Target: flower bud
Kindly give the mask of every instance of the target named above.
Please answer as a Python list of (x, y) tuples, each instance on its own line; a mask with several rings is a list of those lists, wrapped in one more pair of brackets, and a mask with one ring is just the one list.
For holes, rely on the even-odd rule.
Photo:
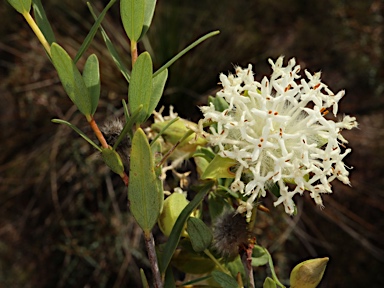
[(311, 259), (298, 264), (294, 268), (291, 272), (290, 278), (290, 282), (291, 288), (315, 288), (320, 282), (323, 276), (329, 257), (324, 257), (326, 258), (321, 258)]

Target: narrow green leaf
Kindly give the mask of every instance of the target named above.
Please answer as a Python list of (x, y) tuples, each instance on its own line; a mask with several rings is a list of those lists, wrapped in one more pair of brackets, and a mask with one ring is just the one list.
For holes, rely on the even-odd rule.
[(153, 111), (154, 111), (160, 100), (163, 93), (166, 82), (168, 75), (168, 69), (166, 69), (161, 73), (152, 79), (153, 80), (152, 84), (153, 84), (151, 97), (149, 103), (149, 105), (147, 111), (147, 117), (149, 117)]
[(140, 270), (140, 274), (142, 283), (142, 287), (144, 288), (148, 288), (150, 287), (146, 278), (146, 276), (144, 271), (141, 267)]
[(125, 118), (126, 122), (128, 122), (130, 118), (127, 104), (125, 100), (123, 99), (122, 101), (124, 113)]
[(91, 115), (92, 109), (92, 105), (88, 90), (85, 84), (82, 76), (74, 63), (70, 57), (67, 53), (61, 46), (54, 42), (51, 46), (51, 53), (52, 61), (58, 73), (59, 77), (66, 92), (72, 101), (77, 107), (81, 113), (87, 116)]
[(137, 42), (140, 37), (143, 27), (144, 23), (145, 5), (145, 0), (121, 0), (120, 3), (121, 18), (123, 23), (124, 28), (129, 39), (133, 41)]
[(116, 150), (118, 146), (125, 137), (127, 137), (126, 136), (128, 132), (130, 137), (132, 140), (132, 129), (133, 125), (139, 116), (142, 109), (143, 108), (141, 104), (138, 108), (132, 115), (129, 119), (124, 126), (124, 127), (114, 145), (113, 148), (114, 149)]
[(234, 166), (236, 163), (236, 161), (232, 159), (228, 158), (224, 158), (218, 155), (216, 155), (214, 159), (210, 162), (208, 166), (204, 172), (202, 176), (202, 179), (209, 179), (230, 178), (234, 178), (235, 174), (230, 171), (230, 167)]
[(132, 142), (132, 146), (130, 158), (130, 182), (128, 188), (128, 196), (130, 211), (144, 232), (149, 232), (155, 224), (160, 213), (161, 206), (159, 194), (157, 187), (155, 170), (151, 150), (146, 135), (140, 127), (135, 133)]
[(153, 77), (155, 77), (169, 67), (177, 60), (180, 58), (189, 51), (207, 39), (220, 33), (220, 31), (214, 31), (205, 35), (194, 42), (180, 52), (170, 60), (153, 74)]
[(98, 17), (96, 21), (93, 25), (91, 29), (85, 39), (78, 51), (74, 59), (74, 63), (78, 63), (77, 62), (81, 57), (87, 49), (91, 43), (99, 27), (107, 12), (112, 6), (116, 1), (117, 0), (111, 0), (103, 10)]
[[(102, 26), (101, 24), (99, 27), (104, 41), (111, 56), (116, 65), (129, 84), (130, 80), (130, 74), (129, 70), (126, 66), (122, 60), (113, 44)], [(95, 20), (98, 19), (96, 16), (90, 3), (88, 2), (87, 4), (90, 11)]]
[(138, 119), (138, 123), (143, 123), (147, 118), (149, 113), (148, 108), (149, 108), (152, 94), (152, 61), (150, 56), (148, 52), (143, 52), (137, 59), (132, 71), (128, 93), (128, 102), (130, 109), (131, 113), (137, 109), (139, 105), (143, 105), (143, 109), (141, 114)]
[[(174, 118), (168, 122), (165, 126), (161, 126), (162, 128), (158, 131), (157, 131), (158, 133), (157, 134), (152, 141), (150, 145), (151, 145), (156, 142), (156, 140), (162, 136), (162, 135), (172, 124), (180, 119), (181, 118), (178, 117)], [(159, 126), (158, 128), (160, 128)]]
[(60, 124), (64, 124), (68, 126), (74, 130), (76, 132), (84, 139), (98, 150), (101, 152), (101, 148), (96, 144), (89, 138), (79, 129), (74, 125), (64, 120), (58, 119), (52, 119), (51, 121), (54, 123)]
[(151, 24), (155, 9), (156, 4), (156, 0), (145, 0), (145, 4), (144, 19), (143, 28), (140, 37), (138, 41), (140, 41), (145, 35), (147, 31), (148, 31)]
[(42, 5), (40, 0), (33, 0), (33, 9), (36, 22), (50, 46), (53, 42), (57, 41), (55, 39), (54, 33), (50, 24), (48, 20), (44, 9)]
[(239, 286), (235, 279), (232, 277), (228, 275), (223, 272), (215, 270), (211, 274), (214, 279), (221, 287), (230, 288), (238, 288)]
[(168, 267), (168, 268), (165, 274), (164, 287), (165, 288), (174, 288), (176, 287), (176, 283), (174, 277), (173, 270), (172, 272), (172, 267)]
[(201, 252), (208, 248), (211, 244), (213, 237), (212, 233), (211, 231), (203, 221), (199, 219), (194, 217), (190, 217), (187, 221), (187, 226), (186, 230), (190, 238), (191, 243), (194, 251), (199, 252)]
[(92, 107), (91, 114), (92, 115), (95, 113), (98, 105), (100, 94), (100, 81), (99, 62), (97, 57), (94, 53), (88, 57), (88, 58), (85, 64), (83, 72), (83, 77), (84, 81), (89, 93)]
[(18, 12), (22, 14), (27, 13), (29, 13), (31, 6), (31, 0), (7, 0), (10, 5)]
[(210, 181), (204, 185), (196, 195), (192, 201), (186, 206), (179, 216), (172, 230), (164, 249), (160, 264), (160, 269), (162, 273), (166, 270), (169, 264), (175, 250), (177, 246), (185, 223), (190, 215), (193, 211), (201, 202), (212, 187), (214, 182)]

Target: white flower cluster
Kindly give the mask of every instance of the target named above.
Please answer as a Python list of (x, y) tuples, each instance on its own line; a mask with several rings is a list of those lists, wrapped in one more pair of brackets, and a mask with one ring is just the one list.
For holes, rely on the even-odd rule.
[(305, 70), (306, 80), (299, 75), (300, 69), (294, 58), (289, 61), (287, 66), (283, 68), (283, 57), (279, 57), (275, 63), (269, 60), (273, 70), (270, 80), (265, 76), (260, 83), (254, 80), (251, 64), (246, 70), (237, 66), (235, 75), (219, 75), (223, 89), (216, 94), (228, 103), (228, 108), (223, 111), (216, 111), (214, 105), (201, 107), (204, 117), (204, 122), (212, 121), (217, 124), (211, 127), (207, 138), (211, 144), (219, 147), (219, 155), (238, 161), (235, 179), (231, 186), (232, 191), (248, 196), (246, 203), (242, 201), (238, 211), (246, 212), (249, 218), (255, 200), (260, 196), (265, 196), (268, 188), (277, 182), (281, 195), (273, 205), (284, 204), (286, 213), (290, 214), (294, 213), (294, 203), (292, 199), (295, 194), (309, 191), (311, 196), (318, 205), (323, 206), (320, 193), (332, 193), (330, 182), (337, 178), (345, 184), (350, 183), (343, 159), (352, 149), (340, 149), (348, 142), (341, 134), (342, 130), (357, 127), (356, 117), (345, 116), (338, 122), (324, 118), (330, 108), (336, 117), (339, 100), (345, 95), (344, 90), (335, 94), (320, 80), (321, 72), (312, 74)]

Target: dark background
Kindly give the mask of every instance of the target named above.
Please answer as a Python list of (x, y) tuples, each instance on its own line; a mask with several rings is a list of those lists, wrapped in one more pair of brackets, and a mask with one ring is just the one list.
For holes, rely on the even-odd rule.
[[(334, 92), (345, 89), (347, 93), (341, 102), (339, 112), (357, 117), (359, 128), (343, 133), (353, 151), (346, 159), (347, 165), (354, 167), (350, 176), (352, 187), (334, 182), (332, 195), (324, 195), (325, 210), (319, 210), (308, 196), (294, 198), (299, 206), (299, 214), (292, 218), (285, 216), (282, 207), (273, 210), (272, 199), (266, 198), (263, 204), (272, 210), (271, 214), (262, 214), (255, 232), (259, 243), (268, 248), (273, 255), (279, 279), (286, 281), (295, 264), (309, 258), (327, 256), (331, 259), (320, 287), (384, 287), (384, 219), (384, 172), (384, 113), (383, 1), (335, 0), (313, 1), (298, 0), (222, 1), (173, 1), (159, 1), (148, 37), (140, 46), (141, 51), (147, 49), (153, 56), (155, 68), (159, 67), (186, 46), (207, 32), (220, 29), (220, 34), (200, 45), (172, 66), (162, 105), (173, 105), (180, 116), (193, 120), (200, 118), (198, 106), (206, 103), (207, 96), (216, 92), (219, 72), (233, 71), (233, 66), (252, 63), (258, 80), (271, 72), (267, 59), (285, 55), (287, 60), (294, 56), (302, 68), (312, 72), (323, 71), (322, 78)], [(92, 137), (85, 119), (79, 114), (63, 91), (57, 75), (36, 38), (22, 17), (7, 4), (1, 4), (0, 10), (0, 287), (108, 287), (139, 286), (139, 268), (149, 268), (140, 231), (126, 208), (126, 191), (120, 179), (109, 172), (94, 149), (69, 129), (52, 123), (50, 119), (59, 118), (72, 122)], [(93, 23), (85, 3), (78, 1), (43, 1), (58, 41), (73, 57)], [(127, 84), (110, 58), (101, 38), (98, 34), (87, 53), (96, 53), (101, 61), (102, 95), (96, 117), (99, 123), (122, 115), (121, 99), (126, 99)], [(129, 46), (120, 21), (116, 3), (102, 24), (129, 66)], [(259, 287), (267, 270), (262, 268), (257, 271)], [(100, 11), (106, 3), (91, 1)], [(81, 69), (84, 63), (83, 59), (78, 62)]]

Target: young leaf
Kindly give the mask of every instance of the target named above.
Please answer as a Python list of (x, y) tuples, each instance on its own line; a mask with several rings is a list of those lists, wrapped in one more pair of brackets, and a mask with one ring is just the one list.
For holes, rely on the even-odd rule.
[(147, 118), (152, 111), (149, 112), (148, 109), (150, 105), (152, 93), (152, 61), (150, 56), (148, 52), (143, 52), (137, 59), (136, 63), (134, 64), (131, 76), (128, 94), (128, 105), (129, 103), (131, 113), (137, 109), (139, 105), (143, 105), (143, 109), (137, 123), (143, 123)]
[(264, 282), (263, 284), (263, 288), (274, 288), (278, 287), (276, 285), (276, 283), (272, 278), (268, 277), (267, 277)]
[(214, 182), (210, 181), (202, 187), (193, 199), (183, 210), (179, 216), (172, 230), (164, 249), (160, 264), (160, 269), (162, 273), (166, 270), (177, 246), (186, 221), (194, 209), (199, 205), (206, 195), (210, 190)]
[(139, 41), (144, 37), (149, 28), (151, 24), (155, 9), (156, 4), (156, 0), (145, 0), (145, 6), (144, 19), (143, 28), (139, 39), (137, 40)]
[(55, 39), (55, 37), (52, 28), (48, 20), (44, 9), (42, 5), (40, 0), (33, 0), (33, 9), (35, 17), (36, 22), (43, 34), (50, 46), (53, 42), (57, 41)]
[(51, 44), (51, 51), (52, 61), (58, 73), (60, 79), (66, 92), (72, 101), (77, 107), (81, 113), (88, 117), (91, 115), (92, 109), (92, 105), (88, 90), (85, 84), (82, 76), (74, 63), (70, 57), (64, 49), (56, 43)]
[(194, 217), (190, 217), (187, 221), (187, 227), (186, 229), (189, 236), (194, 251), (199, 252), (201, 252), (208, 248), (211, 244), (213, 237), (213, 236), (211, 231), (203, 221), (199, 219)]
[(165, 69), (164, 71), (155, 77), (153, 77), (153, 80), (152, 84), (153, 84), (151, 97), (149, 103), (147, 111), (147, 117), (149, 117), (159, 102), (164, 90), (165, 85), (168, 75), (168, 69)]
[(156, 178), (153, 159), (150, 147), (146, 135), (140, 127), (135, 133), (132, 142), (132, 146), (130, 160), (130, 181), (128, 189), (128, 198), (130, 210), (139, 225), (145, 232), (149, 232), (156, 222), (160, 213), (161, 205), (159, 194), (157, 187)]
[(102, 148), (102, 157), (106, 165), (115, 173), (121, 176), (123, 176), (124, 172), (124, 166), (121, 159), (119, 155), (116, 151), (111, 148)]
[(235, 279), (232, 277), (228, 275), (223, 272), (215, 270), (211, 274), (214, 279), (221, 287), (232, 288), (238, 288), (239, 286)]
[(83, 72), (83, 77), (84, 81), (89, 93), (92, 107), (91, 114), (92, 115), (94, 114), (97, 108), (99, 100), (100, 94), (100, 79), (99, 64), (97, 56), (93, 54), (88, 57), (88, 58), (85, 64)]
[[(99, 26), (103, 39), (112, 58), (118, 68), (124, 77), (127, 81), (128, 82), (130, 82), (130, 72), (126, 66), (117, 52), (117, 51), (110, 39), (106, 33), (102, 25)], [(87, 4), (90, 11), (92, 15), (95, 20), (98, 19), (96, 16), (90, 3), (88, 2)], [(105, 11), (103, 10), (102, 14)], [(102, 15), (100, 14), (99, 18)]]
[(121, 18), (123, 23), (123, 26), (129, 39), (136, 42), (139, 40), (141, 33), (143, 29), (144, 22), (145, 6), (145, 0), (121, 0), (120, 5), (121, 14)]
[(254, 246), (252, 253), (252, 257), (251, 264), (253, 267), (266, 265), (269, 261), (269, 255), (267, 254), (265, 249), (260, 246), (256, 245)]
[(31, 0), (7, 0), (10, 5), (18, 12), (22, 14), (26, 14), (29, 13), (31, 6)]
[(218, 155), (216, 155), (214, 159), (210, 162), (208, 166), (204, 172), (202, 176), (202, 179), (208, 179), (229, 178), (234, 178), (235, 174), (230, 171), (229, 168), (235, 165), (236, 161), (232, 159), (228, 158), (224, 158)]
[(116, 1), (117, 0), (111, 0), (103, 10), (98, 17), (85, 39), (78, 51), (74, 59), (74, 63), (76, 63), (87, 49), (91, 43), (106, 13), (112, 6)]

